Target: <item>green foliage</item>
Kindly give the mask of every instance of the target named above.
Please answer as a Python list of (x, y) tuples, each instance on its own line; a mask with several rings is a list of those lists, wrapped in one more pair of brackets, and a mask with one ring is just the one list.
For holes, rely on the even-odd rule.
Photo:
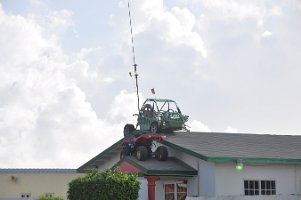
[(51, 197), (45, 196), (41, 196), (41, 198), (40, 196), (38, 200), (65, 200), (63, 198), (59, 197)]
[(70, 200), (113, 200), (111, 199), (118, 200), (134, 200), (138, 199), (138, 194), (140, 187), (139, 183), (137, 179), (137, 175), (133, 174), (127, 174), (112, 170), (108, 170), (105, 172), (91, 171), (84, 177), (80, 177), (76, 179), (69, 183), (68, 198)]

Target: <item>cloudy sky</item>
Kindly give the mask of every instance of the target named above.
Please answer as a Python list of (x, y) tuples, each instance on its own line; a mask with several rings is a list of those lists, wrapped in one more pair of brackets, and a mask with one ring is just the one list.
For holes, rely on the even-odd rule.
[[(122, 130), (125, 123), (135, 121), (131, 114), (137, 113), (137, 108), (134, 84), (128, 73), (133, 70), (127, 0), (104, 1), (42, 0), (0, 0), (0, 161), (0, 168), (39, 168), (77, 168), (115, 142), (123, 136)], [(164, 0), (130, 0), (141, 99), (151, 97), (150, 89), (155, 88), (157, 97), (175, 99), (184, 113), (190, 115), (189, 123), (191, 130), (200, 131), (283, 134), (301, 134), (301, 1), (297, 0)]]

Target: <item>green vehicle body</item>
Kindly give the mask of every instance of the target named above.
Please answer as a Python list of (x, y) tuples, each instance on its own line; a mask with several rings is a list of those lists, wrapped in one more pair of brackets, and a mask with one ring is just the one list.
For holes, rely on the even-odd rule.
[(140, 126), (140, 130), (144, 131), (145, 130), (149, 130), (153, 133), (157, 133), (158, 131), (165, 130), (171, 131), (180, 130), (184, 129), (188, 131), (188, 130), (185, 124), (188, 120), (189, 115), (183, 115), (180, 110), (175, 101), (168, 99), (158, 99), (148, 98), (143, 104), (139, 112), (138, 117), (138, 125)]

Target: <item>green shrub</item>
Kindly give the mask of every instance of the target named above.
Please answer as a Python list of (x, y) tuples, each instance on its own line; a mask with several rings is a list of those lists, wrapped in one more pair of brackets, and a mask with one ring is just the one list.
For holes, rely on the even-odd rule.
[(45, 196), (41, 196), (41, 198), (40, 196), (38, 200), (65, 200), (63, 198), (59, 197), (51, 197)]
[(137, 179), (137, 175), (133, 174), (127, 174), (117, 171), (108, 170), (104, 172), (93, 171), (89, 172), (85, 177), (80, 177), (76, 179), (69, 183), (68, 198), (70, 200), (115, 200), (134, 200), (138, 199), (138, 195), (140, 187), (140, 185)]

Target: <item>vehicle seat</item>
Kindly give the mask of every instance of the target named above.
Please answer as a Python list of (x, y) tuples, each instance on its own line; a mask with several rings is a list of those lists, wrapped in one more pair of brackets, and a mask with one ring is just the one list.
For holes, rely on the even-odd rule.
[(154, 115), (154, 111), (151, 105), (149, 104), (145, 104), (143, 107), (142, 112), (143, 110), (143, 115), (146, 117), (153, 117)]

